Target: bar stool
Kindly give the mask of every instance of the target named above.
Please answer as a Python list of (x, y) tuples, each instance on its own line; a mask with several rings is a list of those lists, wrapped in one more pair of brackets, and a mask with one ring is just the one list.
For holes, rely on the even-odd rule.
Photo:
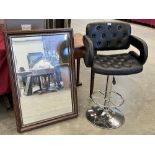
[[(99, 22), (97, 23), (91, 23), (87, 25), (86, 30), (86, 35), (84, 35), (83, 40), (86, 51), (84, 56), (84, 60), (86, 67), (90, 67), (91, 69), (90, 93), (90, 97), (96, 105), (87, 110), (86, 115), (87, 118), (90, 122), (99, 127), (111, 129), (112, 128), (118, 128), (124, 123), (125, 119), (123, 113), (118, 109), (124, 102), (123, 97), (118, 93), (112, 90), (112, 85), (116, 83), (114, 76), (136, 74), (142, 72), (143, 68), (148, 56), (148, 48), (146, 43), (141, 39), (131, 34), (131, 27), (128, 23), (118, 22)], [(94, 75), (95, 73), (103, 75), (107, 75), (107, 80), (106, 87), (105, 91), (101, 91), (101, 90), (93, 92), (94, 82)], [(120, 54), (116, 54), (104, 55), (104, 51), (108, 51), (111, 50), (115, 51), (118, 50), (126, 51)], [(126, 52), (130, 45), (134, 46), (138, 49), (140, 53), (139, 55), (133, 51)], [(98, 54), (97, 51), (103, 51), (103, 54)], [(117, 98), (117, 100), (113, 100), (113, 98)]]

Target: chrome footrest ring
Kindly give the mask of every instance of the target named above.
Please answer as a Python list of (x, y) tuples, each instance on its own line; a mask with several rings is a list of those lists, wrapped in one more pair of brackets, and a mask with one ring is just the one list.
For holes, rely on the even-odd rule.
[[(107, 92), (103, 91), (99, 90), (100, 91), (96, 91), (92, 94), (92, 98), (91, 99), (94, 103), (102, 108), (106, 109), (119, 107), (124, 104), (124, 100), (121, 94), (117, 93), (118, 92), (112, 91), (110, 92), (111, 96), (110, 98), (104, 98), (102, 97), (106, 95), (104, 94)], [(112, 100), (113, 98), (117, 97), (115, 98), (118, 98), (113, 101)], [(105, 103), (106, 101), (106, 105), (104, 105)], [(119, 99), (119, 103), (118, 101)]]

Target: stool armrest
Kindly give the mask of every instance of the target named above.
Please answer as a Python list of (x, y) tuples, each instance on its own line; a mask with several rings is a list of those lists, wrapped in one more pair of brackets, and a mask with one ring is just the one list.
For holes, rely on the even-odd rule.
[[(146, 61), (148, 57), (148, 47), (145, 41), (140, 38), (133, 35), (131, 35), (130, 38), (130, 44), (137, 48), (140, 52), (140, 56), (136, 55), (135, 55), (139, 60), (141, 63), (141, 64), (145, 64)], [(131, 54), (133, 54), (132, 52)]]
[(90, 38), (85, 35), (83, 37), (83, 42), (86, 49), (84, 56), (84, 62), (87, 67), (91, 67), (93, 63), (94, 55), (94, 51), (93, 44)]

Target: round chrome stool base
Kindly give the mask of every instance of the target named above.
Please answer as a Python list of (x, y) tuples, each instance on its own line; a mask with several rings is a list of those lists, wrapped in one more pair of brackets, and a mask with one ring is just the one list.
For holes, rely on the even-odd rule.
[(87, 119), (93, 124), (99, 127), (103, 128), (114, 129), (120, 127), (125, 121), (125, 120), (124, 116), (122, 112), (116, 108), (105, 109), (101, 108), (98, 106), (93, 106), (92, 108), (87, 110), (86, 115)]

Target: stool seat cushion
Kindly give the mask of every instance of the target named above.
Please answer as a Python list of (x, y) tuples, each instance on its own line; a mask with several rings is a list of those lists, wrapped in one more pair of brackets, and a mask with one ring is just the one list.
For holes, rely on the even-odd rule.
[(96, 55), (94, 58), (92, 69), (95, 73), (107, 75), (126, 75), (138, 73), (142, 71), (143, 70), (143, 66), (142, 65), (138, 60), (138, 59), (129, 53), (122, 53), (124, 54), (107, 55)]

